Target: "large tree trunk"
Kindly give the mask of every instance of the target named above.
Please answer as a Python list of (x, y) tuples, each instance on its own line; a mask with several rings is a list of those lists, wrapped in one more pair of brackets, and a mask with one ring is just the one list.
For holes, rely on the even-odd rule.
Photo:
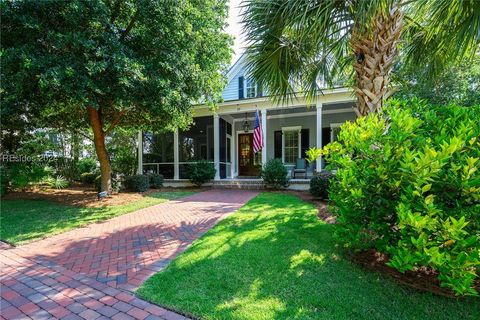
[(358, 116), (362, 116), (381, 110), (384, 100), (393, 94), (393, 90), (389, 87), (390, 75), (393, 64), (398, 55), (397, 47), (403, 27), (403, 14), (401, 10), (395, 6), (387, 13), (379, 13), (373, 21), (373, 28), (369, 31), (360, 32), (359, 28), (355, 28), (351, 40), (351, 45), (355, 55), (356, 61), (353, 65), (356, 75), (354, 88), (357, 99), (357, 104), (355, 110)]
[(90, 123), (93, 131), (94, 137), (94, 143), (97, 156), (100, 164), (101, 178), (101, 191), (106, 191), (110, 195), (112, 190), (111, 183), (111, 169), (109, 157), (105, 145), (105, 135), (103, 129), (101, 116), (99, 110), (89, 106), (87, 109)]

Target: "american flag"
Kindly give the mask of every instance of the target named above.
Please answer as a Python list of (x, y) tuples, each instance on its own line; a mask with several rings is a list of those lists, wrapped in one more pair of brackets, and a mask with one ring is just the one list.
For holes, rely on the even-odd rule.
[(259, 111), (257, 109), (256, 113), (254, 130), (253, 137), (253, 141), (254, 153), (257, 153), (262, 150), (263, 146), (264, 146), (263, 133), (262, 126), (259, 115)]

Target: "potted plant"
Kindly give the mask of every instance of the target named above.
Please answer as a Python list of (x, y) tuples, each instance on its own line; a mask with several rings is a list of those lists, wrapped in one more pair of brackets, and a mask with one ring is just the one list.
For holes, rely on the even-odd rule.
[(308, 163), (308, 166), (311, 166), (312, 169), (315, 169), (314, 174), (317, 172), (315, 166), (317, 159), (319, 159), (322, 155), (322, 149), (316, 147), (312, 147), (307, 150), (306, 153), (306, 159)]

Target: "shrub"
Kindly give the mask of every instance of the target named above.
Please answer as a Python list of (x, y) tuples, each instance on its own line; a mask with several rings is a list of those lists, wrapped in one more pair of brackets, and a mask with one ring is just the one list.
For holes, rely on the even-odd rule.
[(145, 175), (133, 175), (131, 176), (126, 176), (124, 179), (124, 183), (126, 190), (130, 191), (141, 192), (147, 191), (149, 188), (149, 177)]
[(310, 192), (313, 196), (318, 197), (322, 199), (328, 199), (328, 192), (331, 181), (334, 177), (334, 175), (330, 172), (326, 171), (322, 171), (313, 176), (310, 181)]
[(98, 174), (98, 172), (85, 172), (80, 175), (80, 181), (84, 184), (90, 185), (95, 183), (95, 179), (97, 178)]
[(480, 267), (480, 221), (478, 217), (480, 210), (479, 160), (480, 156), (480, 128), (478, 121), (480, 106), (465, 108), (456, 106), (436, 107), (415, 100), (410, 102), (391, 101), (381, 114), (374, 114), (343, 125), (337, 142), (327, 145), (324, 150), (331, 165), (337, 167), (336, 183), (330, 186), (330, 198), (335, 205), (338, 221), (336, 236), (348, 247), (355, 249), (374, 248), (390, 255), (389, 265), (402, 272), (424, 266), (438, 271), (441, 284), (452, 289), (458, 294), (479, 295), (473, 287)]
[(92, 158), (84, 158), (79, 160), (78, 160), (77, 164), (76, 164), (78, 172), (80, 175), (80, 176), (85, 173), (90, 173), (95, 171), (96, 169), (96, 160)]
[(9, 179), (6, 168), (4, 166), (0, 166), (0, 197), (2, 197), (8, 192), (9, 184)]
[(261, 172), (261, 176), (265, 185), (270, 187), (277, 188), (283, 188), (287, 186), (289, 181), (287, 168), (284, 165), (280, 159), (274, 159), (276, 158), (268, 160), (263, 167)]
[(15, 163), (10, 165), (8, 170), (8, 174), (10, 182), (11, 189), (24, 189), (30, 186), (40, 183), (44, 179), (49, 176), (53, 174), (53, 169), (50, 167), (38, 162), (33, 162), (19, 163)]
[(65, 177), (59, 175), (55, 177), (49, 176), (45, 178), (41, 181), (41, 184), (45, 185), (51, 188), (58, 189), (64, 189), (68, 187), (70, 185), (69, 184), (68, 180), (64, 178)]
[(149, 184), (150, 188), (157, 189), (162, 187), (163, 185), (164, 179), (163, 175), (159, 174), (150, 174), (146, 175), (149, 177)]
[(200, 160), (200, 161), (189, 163), (187, 169), (187, 176), (190, 181), (195, 185), (200, 186), (205, 183), (213, 179), (215, 175), (216, 171), (213, 163), (204, 160)]

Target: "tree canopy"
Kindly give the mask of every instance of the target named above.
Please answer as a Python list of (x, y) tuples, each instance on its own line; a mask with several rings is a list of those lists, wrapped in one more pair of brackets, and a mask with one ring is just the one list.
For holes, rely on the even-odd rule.
[(141, 0), (65, 1), (61, 0), (45, 1), (1, 1), (2, 21), (1, 27), (2, 81), (2, 114), (7, 114), (8, 109), (19, 111), (27, 115), (37, 111), (46, 121), (45, 126), (75, 129), (87, 128), (90, 121), (102, 170), (102, 189), (110, 173), (104, 142), (105, 137), (117, 126), (140, 128), (145, 127), (158, 129), (186, 126), (191, 120), (191, 105), (199, 101), (212, 104), (220, 100), (224, 81), (222, 74), (230, 60), (230, 38), (224, 31), (227, 9), (226, 0), (177, 0), (155, 1)]
[(390, 73), (397, 58), (401, 56), (404, 62), (426, 69), (425, 77), (439, 74), (445, 66), (467, 55), (473, 56), (480, 41), (480, 2), (475, 0), (360, 0), (344, 1), (328, 0), (324, 1), (294, 0), (279, 1), (271, 0), (247, 0), (245, 4), (244, 21), (248, 43), (248, 63), (253, 77), (279, 99), (289, 98), (299, 91), (313, 97), (320, 91), (319, 84), (324, 80), (332, 87), (337, 79), (354, 79), (353, 85), (357, 99), (357, 113), (363, 115), (377, 110), (392, 93), (390, 86)]

